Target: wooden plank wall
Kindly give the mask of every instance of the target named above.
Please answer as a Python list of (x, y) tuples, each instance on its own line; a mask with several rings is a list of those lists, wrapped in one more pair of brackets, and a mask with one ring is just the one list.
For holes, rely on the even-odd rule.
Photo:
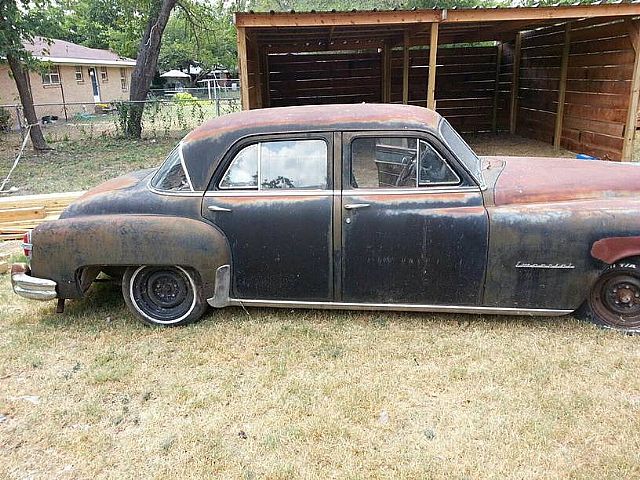
[[(276, 55), (268, 55), (270, 106), (309, 104), (382, 102), (382, 55), (377, 52), (352, 52), (348, 53), (323, 53)], [(497, 47), (470, 47), (466, 48), (439, 48), (436, 87), (436, 109), (462, 132), (491, 131), (492, 125), (496, 71)], [(410, 50), (409, 103), (426, 107), (429, 52), (427, 48)], [(394, 49), (392, 53), (391, 78), (391, 103), (402, 103), (402, 84), (403, 54), (402, 49)], [(500, 79), (499, 114), (499, 125), (501, 129), (507, 128), (510, 71), (508, 62)]]
[(381, 67), (381, 55), (376, 52), (353, 52), (351, 53), (316, 53), (306, 54), (268, 55), (269, 75), (269, 88), (270, 106), (308, 105), (343, 103), (382, 102)]
[[(491, 131), (492, 127), (496, 76), (497, 46), (485, 47), (439, 48), (437, 58), (436, 89), (435, 95), (437, 111), (449, 120), (453, 127), (464, 133)], [(429, 48), (410, 50), (409, 91), (409, 103), (426, 107), (426, 100), (428, 73)], [(391, 103), (402, 103), (402, 78), (403, 50), (394, 50), (392, 56), (392, 80)], [(502, 102), (499, 109), (509, 108)]]
[[(633, 73), (634, 51), (627, 29), (622, 21), (608, 21), (600, 19), (572, 23), (565, 107), (561, 143), (564, 148), (574, 151), (619, 161), (622, 154), (624, 132)], [(552, 143), (557, 105), (564, 26), (560, 25), (526, 33), (523, 40), (520, 88), (518, 98), (518, 116), (517, 133)]]

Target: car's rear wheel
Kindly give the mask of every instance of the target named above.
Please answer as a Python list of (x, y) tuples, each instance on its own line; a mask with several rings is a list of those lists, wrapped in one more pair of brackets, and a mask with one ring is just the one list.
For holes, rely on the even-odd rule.
[(582, 312), (583, 316), (597, 325), (630, 333), (640, 333), (640, 259), (632, 259), (618, 262), (608, 267), (601, 275), (591, 291)]
[(199, 319), (205, 313), (207, 306), (206, 302), (202, 297), (200, 283), (196, 274), (189, 270), (179, 266), (141, 266), (128, 268), (123, 276), (122, 287), (123, 295), (127, 305), (140, 321), (148, 325), (161, 326), (177, 326), (191, 323)]

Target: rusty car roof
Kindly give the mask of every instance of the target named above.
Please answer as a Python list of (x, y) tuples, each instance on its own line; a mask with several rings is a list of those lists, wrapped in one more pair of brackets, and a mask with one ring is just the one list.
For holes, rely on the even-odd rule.
[(250, 135), (341, 130), (351, 130), (400, 129), (437, 130), (441, 117), (436, 111), (417, 106), (390, 104), (334, 104), (332, 105), (280, 107), (238, 112), (211, 119), (187, 135), (182, 142), (182, 151), (185, 164), (195, 190), (205, 190), (208, 182), (221, 159), (231, 146), (239, 140)]

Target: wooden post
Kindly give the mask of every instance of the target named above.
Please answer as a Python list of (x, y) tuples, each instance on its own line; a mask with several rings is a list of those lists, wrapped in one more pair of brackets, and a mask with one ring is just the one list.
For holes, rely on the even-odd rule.
[(238, 61), (238, 65), (240, 81), (241, 102), (243, 110), (247, 110), (250, 108), (249, 95), (248, 66), (247, 59), (247, 44), (245, 27), (237, 27), (237, 41)]
[(496, 71), (494, 93), (493, 109), (492, 122), (492, 132), (497, 134), (497, 118), (498, 114), (499, 92), (500, 81), (501, 67), (503, 52), (503, 44), (501, 41), (496, 48)]
[(554, 149), (558, 150), (560, 148), (564, 116), (566, 93), (567, 77), (569, 61), (569, 57), (571, 42), (571, 22), (567, 22), (565, 25), (564, 40), (561, 63), (561, 68), (559, 84), (558, 105), (556, 115), (553, 143)]
[(429, 60), (428, 82), (427, 95), (427, 108), (435, 110), (435, 98), (436, 76), (437, 61), (438, 39), (438, 35), (439, 23), (431, 23), (431, 30), (430, 39)]
[(409, 32), (405, 29), (404, 35), (403, 58), (403, 104), (408, 104), (409, 98), (409, 75), (410, 53), (409, 36)]
[(631, 161), (633, 156), (633, 146), (637, 125), (638, 110), (640, 102), (640, 36), (638, 32), (638, 22), (628, 22), (627, 24), (630, 31), (630, 38), (633, 44), (635, 51), (635, 57), (631, 91), (629, 101), (627, 119), (625, 127), (624, 139), (622, 155), (622, 161)]
[(515, 41), (515, 46), (512, 81), (510, 112), (510, 133), (515, 135), (516, 129), (518, 101), (519, 81), (521, 57), (522, 33), (518, 32), (516, 36)]
[(383, 103), (389, 103), (391, 95), (391, 47), (386, 41), (383, 46), (382, 53), (383, 57), (382, 66), (383, 70), (382, 75), (382, 99)]

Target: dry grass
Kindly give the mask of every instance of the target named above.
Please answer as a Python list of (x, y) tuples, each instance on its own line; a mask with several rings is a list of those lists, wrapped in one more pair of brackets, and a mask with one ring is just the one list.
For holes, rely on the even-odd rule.
[(603, 331), (571, 319), (526, 319), (472, 316), (261, 310), (228, 309), (214, 313), (195, 326), (173, 329), (151, 329), (138, 324), (124, 308), (117, 286), (98, 285), (86, 300), (70, 303), (66, 315), (55, 315), (53, 304), (38, 304), (12, 296), (7, 276), (0, 277), (0, 415), (0, 478), (522, 478), (631, 478), (640, 476), (640, 352), (637, 338)]

